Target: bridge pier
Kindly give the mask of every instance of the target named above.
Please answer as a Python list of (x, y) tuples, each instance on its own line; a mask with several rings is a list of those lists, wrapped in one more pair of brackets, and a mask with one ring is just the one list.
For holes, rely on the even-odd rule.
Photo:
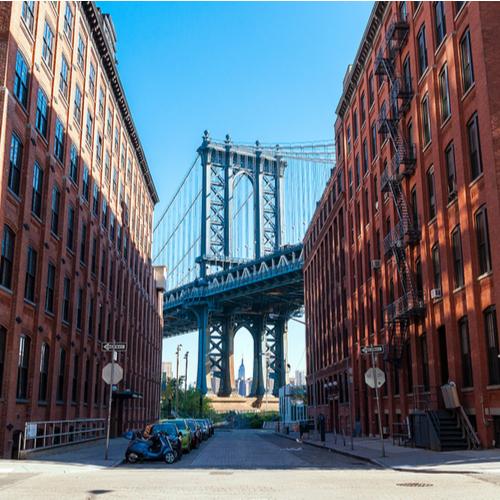
[(259, 397), (264, 395), (265, 389), (263, 375), (263, 359), (262, 344), (265, 331), (265, 325), (264, 316), (258, 316), (254, 321), (252, 329), (252, 334), (254, 342), (254, 354), (253, 375), (252, 386), (250, 396), (255, 397)]
[(272, 348), (271, 348), (273, 356), (271, 367), (273, 371), (271, 377), (274, 381), (272, 390), (272, 394), (277, 397), (279, 396), (279, 388), (286, 384), (286, 362), (287, 342), (288, 326), (287, 319), (281, 316), (276, 322), (273, 331)]
[(199, 336), (198, 343), (198, 355), (197, 378), (197, 390), (204, 395), (207, 393), (207, 349), (209, 340), (208, 337), (209, 332), (208, 329), (208, 319), (209, 321), (208, 305), (200, 306), (194, 310), (197, 317), (198, 325), (198, 332)]
[(221, 368), (221, 380), (218, 395), (223, 397), (227, 397), (231, 395), (234, 384), (234, 323), (233, 318), (229, 317), (224, 320), (223, 329), (223, 343)]

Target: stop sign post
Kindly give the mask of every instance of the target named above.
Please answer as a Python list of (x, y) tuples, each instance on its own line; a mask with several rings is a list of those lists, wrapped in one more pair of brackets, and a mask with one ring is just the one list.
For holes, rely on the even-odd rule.
[(126, 343), (108, 343), (103, 346), (103, 350), (107, 352), (111, 352), (111, 362), (104, 367), (102, 371), (102, 378), (110, 387), (109, 393), (106, 437), (105, 460), (108, 460), (109, 449), (110, 431), (111, 412), (113, 385), (119, 383), (123, 378), (123, 370), (121, 366), (115, 363), (116, 351), (119, 350), (123, 352), (126, 351)]
[(379, 434), (380, 433), (382, 457), (385, 457), (385, 449), (382, 426), (380, 402), (379, 389), (385, 382), (385, 373), (376, 366), (376, 361), (375, 354), (380, 354), (384, 352), (384, 346), (369, 345), (361, 348), (362, 354), (371, 356), (372, 366), (365, 374), (365, 382), (371, 387), (375, 389), (377, 406)]

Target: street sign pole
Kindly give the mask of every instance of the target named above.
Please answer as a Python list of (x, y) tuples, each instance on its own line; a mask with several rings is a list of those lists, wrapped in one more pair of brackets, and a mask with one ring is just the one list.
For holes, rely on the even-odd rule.
[(375, 364), (376, 364), (375, 357), (375, 352), (372, 348), (371, 351), (372, 365), (374, 377), (374, 382), (376, 394), (377, 409), (378, 415), (378, 423), (379, 431), (381, 442), (382, 457), (385, 457), (385, 448), (383, 434), (381, 415), (380, 398), (379, 394), (379, 390), (377, 378), (377, 372)]
[(112, 356), (111, 365), (111, 384), (109, 384), (108, 412), (107, 420), (106, 443), (105, 456), (105, 460), (108, 460), (109, 451), (110, 433), (111, 410), (112, 402), (112, 398), (113, 384), (114, 376), (115, 354), (114, 348), (111, 352)]

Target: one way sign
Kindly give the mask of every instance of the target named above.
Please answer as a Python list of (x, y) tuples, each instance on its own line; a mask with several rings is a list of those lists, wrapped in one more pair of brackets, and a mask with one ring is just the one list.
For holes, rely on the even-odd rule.
[(102, 344), (102, 350), (105, 352), (115, 351), (119, 351), (123, 352), (127, 350), (127, 343), (125, 342), (107, 342), (109, 343)]

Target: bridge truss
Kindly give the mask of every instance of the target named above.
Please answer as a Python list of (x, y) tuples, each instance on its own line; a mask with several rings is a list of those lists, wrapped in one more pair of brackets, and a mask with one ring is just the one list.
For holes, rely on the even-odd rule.
[(244, 327), (251, 333), (254, 341), (254, 373), (251, 395), (259, 397), (264, 394), (263, 363), (267, 363), (275, 395), (286, 380), (287, 321), (303, 309), (303, 284), (302, 271), (303, 255), (302, 238), (334, 166), (334, 143), (318, 143), (275, 145), (256, 144), (234, 144), (228, 135), (224, 141), (213, 141), (206, 131), (195, 160), (172, 199), (156, 224), (153, 241), (153, 264), (167, 266), (167, 289), (164, 302), (164, 336), (168, 337), (198, 330), (198, 355), (197, 386), (202, 393), (207, 393), (207, 373), (220, 379), (218, 395), (230, 396), (234, 383), (233, 345), (235, 332)]

